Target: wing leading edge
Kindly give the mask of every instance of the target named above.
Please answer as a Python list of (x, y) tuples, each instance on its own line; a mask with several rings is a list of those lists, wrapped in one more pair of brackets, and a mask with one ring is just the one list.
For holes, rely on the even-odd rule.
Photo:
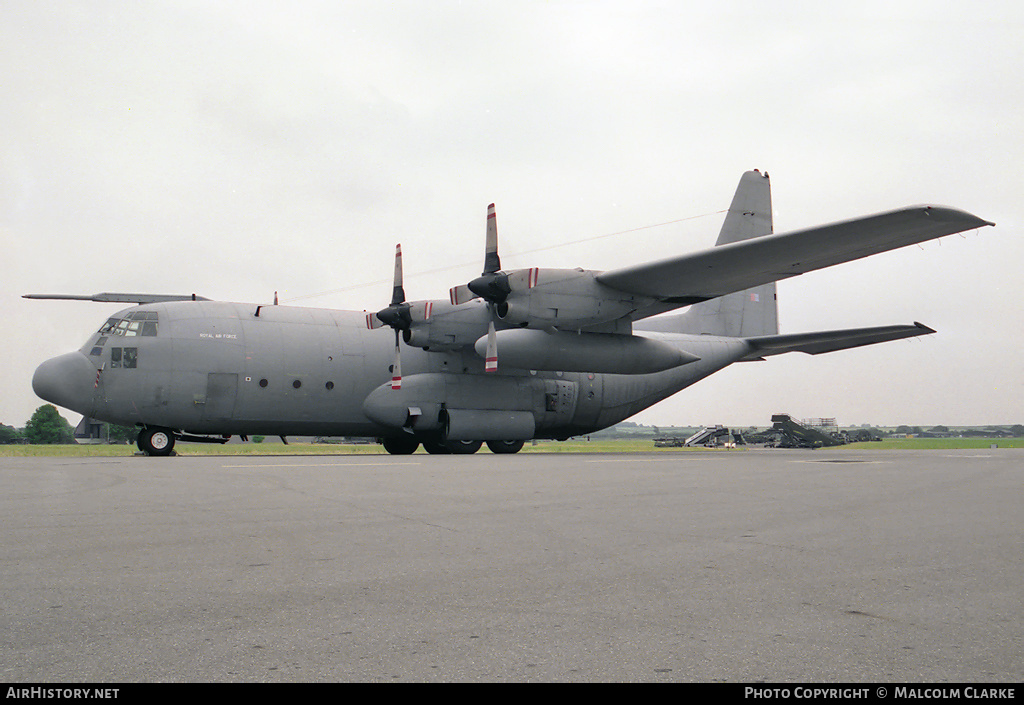
[(995, 224), (958, 209), (936, 206), (913, 206), (874, 215), (796, 231), (725, 244), (697, 253), (602, 273), (597, 276), (598, 282), (622, 291), (648, 296), (669, 303), (680, 305), (691, 304), (853, 260), (956, 233)]

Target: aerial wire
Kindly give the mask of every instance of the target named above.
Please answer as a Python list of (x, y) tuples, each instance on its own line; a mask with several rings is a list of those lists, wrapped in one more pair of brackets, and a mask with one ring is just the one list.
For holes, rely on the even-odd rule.
[[(565, 242), (524, 251), (514, 254), (519, 257), (599, 240), (643, 231), (675, 224), (683, 222), (705, 218), (726, 213), (728, 209), (721, 210), (672, 220), (663, 222)], [(387, 278), (330, 290), (281, 299), (286, 302), (291, 302), (319, 297), (390, 283)], [(463, 262), (420, 272), (410, 275), (414, 277), (431, 275), (472, 266), (478, 263), (472, 262)]]

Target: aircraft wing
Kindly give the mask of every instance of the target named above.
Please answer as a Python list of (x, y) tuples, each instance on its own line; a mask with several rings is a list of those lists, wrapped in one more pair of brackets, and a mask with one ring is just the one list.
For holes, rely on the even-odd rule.
[(99, 302), (132, 303), (141, 304), (158, 303), (172, 301), (182, 301), (193, 300), (206, 301), (210, 299), (193, 294), (187, 295), (143, 294), (135, 293), (117, 293), (108, 292), (89, 295), (47, 294), (25, 294), (22, 298), (38, 299), (75, 300)]
[(725, 244), (697, 253), (601, 273), (596, 278), (602, 284), (626, 292), (648, 296), (669, 304), (684, 305), (695, 303), (808, 272), (951, 234), (993, 224), (964, 211), (939, 206), (914, 206), (869, 216), (801, 230)]
[(792, 352), (802, 352), (814, 355), (868, 345), (935, 333), (935, 330), (916, 321), (913, 325), (900, 325), (815, 332), (809, 333), (771, 335), (748, 338), (747, 342), (755, 349), (744, 359), (749, 360), (758, 360), (768, 356)]

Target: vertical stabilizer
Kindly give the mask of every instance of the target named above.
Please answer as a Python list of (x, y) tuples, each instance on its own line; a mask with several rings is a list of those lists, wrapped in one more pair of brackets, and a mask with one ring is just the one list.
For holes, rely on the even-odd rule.
[[(646, 330), (742, 337), (773, 335), (778, 333), (776, 286), (774, 282), (730, 294), (692, 306), (683, 314), (650, 319), (635, 327)], [(768, 174), (753, 170), (742, 175), (715, 246), (723, 245), (772, 234), (773, 230), (770, 184)]]
[(770, 181), (767, 173), (763, 174), (756, 170), (743, 173), (719, 235), (716, 246), (737, 242), (773, 233), (773, 229)]

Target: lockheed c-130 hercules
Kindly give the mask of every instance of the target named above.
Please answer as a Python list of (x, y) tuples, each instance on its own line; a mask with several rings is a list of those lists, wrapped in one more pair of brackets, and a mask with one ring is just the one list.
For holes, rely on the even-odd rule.
[[(149, 455), (170, 455), (176, 440), (223, 442), (232, 435), (329, 436), (376, 437), (393, 454), (413, 453), (421, 444), (433, 453), (473, 453), (485, 443), (493, 453), (514, 453), (529, 439), (563, 439), (609, 427), (733, 363), (794, 351), (816, 354), (934, 333), (922, 323), (780, 335), (778, 331), (775, 282), (807, 272), (993, 223), (955, 208), (916, 206), (778, 235), (773, 232), (769, 176), (755, 170), (743, 174), (713, 249), (610, 271), (534, 268), (503, 271), (499, 260), (494, 205), (488, 207), (484, 267), (481, 276), (450, 291), (449, 300), (407, 301), (403, 287), (401, 249), (397, 247), (392, 303), (375, 313), (211, 301), (202, 297), (111, 293), (82, 296), (29, 294), (28, 298), (64, 298), (139, 304), (111, 316), (81, 349), (43, 362), (34, 373), (33, 388), (40, 398), (97, 420), (140, 427), (138, 446)], [(680, 315), (650, 317), (688, 306)]]

